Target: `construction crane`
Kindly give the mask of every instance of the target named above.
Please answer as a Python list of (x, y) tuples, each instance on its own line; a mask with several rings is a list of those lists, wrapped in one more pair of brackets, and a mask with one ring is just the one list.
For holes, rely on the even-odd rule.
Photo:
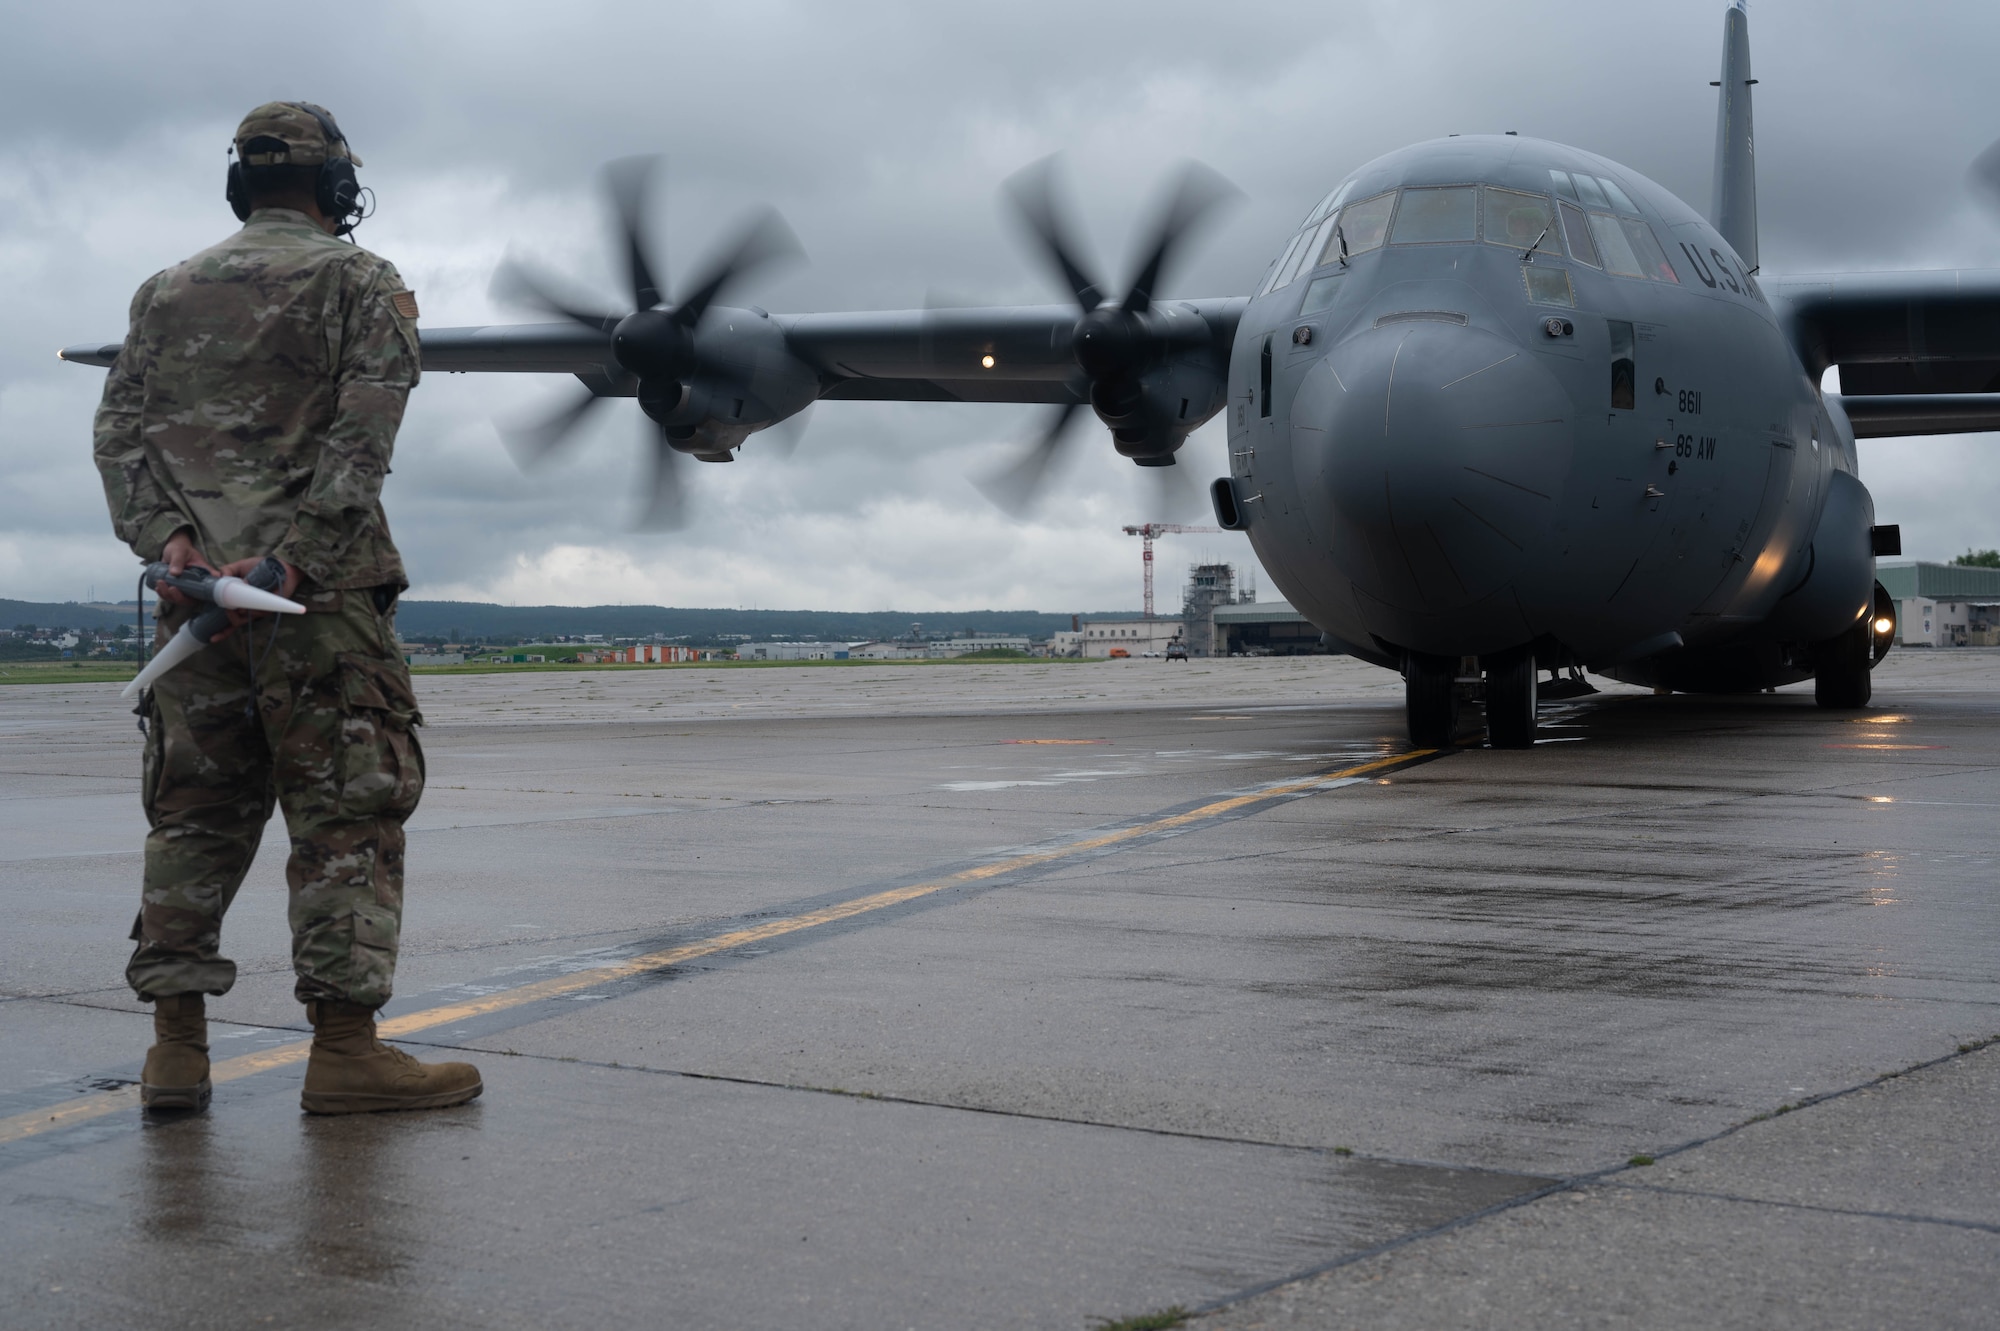
[(1143, 543), (1144, 617), (1149, 620), (1155, 617), (1153, 540), (1160, 535), (1191, 533), (1221, 533), (1220, 527), (1159, 523), (1138, 524), (1123, 527), (1124, 534), (1141, 536)]

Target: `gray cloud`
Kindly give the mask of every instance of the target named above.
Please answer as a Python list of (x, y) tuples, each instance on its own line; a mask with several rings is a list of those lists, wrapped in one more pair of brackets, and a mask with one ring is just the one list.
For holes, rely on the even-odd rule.
[[(513, 319), (485, 290), (494, 264), (511, 251), (612, 293), (594, 176), (602, 160), (640, 150), (670, 155), (659, 234), (676, 277), (751, 203), (781, 207), (813, 260), (753, 293), (772, 309), (907, 308), (925, 301), (1041, 301), (1052, 295), (999, 218), (994, 193), (1004, 176), (1046, 151), (1065, 150), (1083, 222), (1115, 281), (1151, 190), (1178, 157), (1201, 157), (1238, 183), (1246, 199), (1172, 283), (1180, 295), (1245, 291), (1303, 212), (1339, 177), (1380, 152), (1446, 132), (1514, 129), (1603, 152), (1706, 207), (1721, 5), (1247, 3), (964, 6), (357, 4), (342, 7), (116, 4), (14, 12), (0, 78), (0, 588), (15, 596), (70, 598), (128, 579), (132, 561), (108, 534), (87, 441), (100, 376), (52, 360), (57, 344), (121, 334), (128, 293), (149, 273), (217, 239), (231, 224), (219, 194), (224, 144), (241, 112), (270, 96), (311, 97), (337, 110), (382, 204), (360, 238), (403, 268), (433, 325)], [(522, 477), (497, 444), (491, 421), (545, 403), (561, 382), (435, 375), (413, 397), (388, 504), (421, 594), (842, 608), (1078, 607), (1136, 603), (1138, 558), (1118, 525), (1155, 516), (1141, 477), (1090, 433), (1043, 514), (1023, 523), (992, 512), (968, 481), (1034, 428), (1033, 412), (1007, 407), (824, 403), (796, 457), (781, 464), (756, 439), (730, 467), (694, 466), (700, 519), (671, 537), (628, 532), (640, 462), (632, 410), (615, 411), (565, 459)], [(1899, 6), (1759, 0), (1752, 11), (1764, 256), (1767, 270), (2000, 265), (2000, 225), (1969, 204), (1962, 171), (2000, 127), (1988, 88), (2000, 10), (1970, 3)], [(1915, 554), (2000, 544), (1991, 437), (1864, 444), (1864, 476)], [(1240, 536), (1168, 543), (1164, 569), (1203, 554), (1248, 559)], [(1224, 469), (1218, 429), (1193, 444), (1204, 476)]]

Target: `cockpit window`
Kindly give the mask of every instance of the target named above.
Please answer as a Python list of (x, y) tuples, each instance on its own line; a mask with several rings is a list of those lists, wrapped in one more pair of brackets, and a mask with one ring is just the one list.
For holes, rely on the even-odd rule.
[(1351, 181), (1337, 186), (1326, 195), (1313, 210), (1302, 225), (1310, 228), (1320, 222), (1340, 204), (1352, 185)]
[(1594, 267), (1601, 266), (1595, 245), (1592, 240), (1586, 217), (1582, 210), (1564, 201), (1559, 207), (1564, 234), (1571, 256), (1578, 261)]
[(1606, 194), (1612, 206), (1623, 212), (1637, 213), (1639, 210), (1626, 193), (1613, 181), (1607, 178), (1595, 178)]
[(1313, 232), (1302, 233), (1298, 244), (1289, 252), (1285, 261), (1278, 272), (1276, 280), (1273, 285), (1274, 290), (1281, 289), (1289, 285), (1297, 276), (1303, 261), (1307, 259)]
[(1620, 218), (1619, 223), (1647, 277), (1657, 280), (1678, 284), (1678, 277), (1651, 228), (1645, 221), (1634, 218)]
[(1336, 215), (1319, 261), (1323, 265), (1382, 246), (1396, 198), (1394, 190), (1344, 207)]
[(1323, 311), (1331, 306), (1339, 294), (1343, 280), (1341, 274), (1335, 273), (1315, 279), (1308, 285), (1298, 313), (1300, 319)]
[(1542, 254), (1560, 255), (1562, 245), (1553, 228), (1554, 213), (1549, 197), (1487, 186), (1484, 192), (1484, 238), (1489, 243)]
[(1572, 201), (1578, 201), (1577, 193), (1567, 173), (1560, 170), (1551, 169), (1549, 173), (1557, 194)]
[(1334, 248), (1336, 252), (1331, 260), (1326, 253), (1326, 247), (1338, 222), (1338, 212), (1325, 218), (1314, 232), (1301, 256), (1300, 276), (1319, 266), (1337, 259), (1337, 244)]
[(1477, 239), (1477, 191), (1471, 187), (1428, 187), (1404, 189), (1390, 241), (1397, 244), (1468, 242)]
[(1578, 172), (1572, 176), (1581, 202), (1588, 206), (1602, 208), (1609, 207), (1610, 203), (1597, 181), (1591, 176)]
[(1267, 294), (1281, 286), (1287, 272), (1293, 270), (1298, 253), (1310, 233), (1303, 232), (1295, 236), (1271, 271), (1270, 277), (1259, 295)]
[(1617, 218), (1605, 213), (1590, 213), (1589, 218), (1590, 229), (1606, 271), (1618, 276), (1639, 277), (1645, 275)]

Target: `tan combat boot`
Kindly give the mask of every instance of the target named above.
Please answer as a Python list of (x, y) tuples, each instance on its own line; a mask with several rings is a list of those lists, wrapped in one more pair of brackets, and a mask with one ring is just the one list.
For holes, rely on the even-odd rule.
[(196, 991), (159, 998), (154, 1003), (155, 1042), (147, 1052), (140, 1084), (140, 1101), (146, 1111), (197, 1111), (208, 1107), (211, 1095), (204, 995)]
[(437, 1108), (461, 1104), (480, 1095), (484, 1086), (474, 1065), (455, 1062), (426, 1064), (376, 1038), (374, 1009), (345, 1001), (308, 1002), (307, 1012), (315, 1031), (302, 1093), (302, 1108), (313, 1114), (337, 1114)]

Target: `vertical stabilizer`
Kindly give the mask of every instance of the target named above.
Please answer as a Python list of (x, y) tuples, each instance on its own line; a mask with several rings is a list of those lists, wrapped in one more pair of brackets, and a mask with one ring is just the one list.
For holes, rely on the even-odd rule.
[(1732, 0), (1726, 10), (1718, 103), (1711, 218), (1715, 227), (1753, 272), (1759, 267), (1751, 86), (1756, 82), (1751, 73), (1746, 0)]

